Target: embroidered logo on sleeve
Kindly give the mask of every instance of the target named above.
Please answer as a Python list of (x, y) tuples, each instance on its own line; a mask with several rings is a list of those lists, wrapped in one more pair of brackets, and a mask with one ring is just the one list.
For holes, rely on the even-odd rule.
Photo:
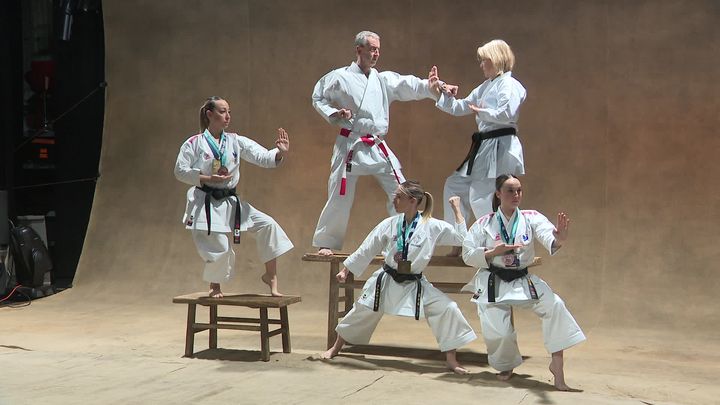
[(186, 226), (191, 226), (193, 225), (194, 217), (195, 216), (191, 215), (190, 216), (187, 221), (186, 224)]

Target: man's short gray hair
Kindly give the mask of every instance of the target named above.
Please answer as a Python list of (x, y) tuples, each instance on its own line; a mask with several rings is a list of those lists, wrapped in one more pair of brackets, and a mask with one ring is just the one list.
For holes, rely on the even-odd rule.
[(373, 32), (369, 31), (361, 31), (356, 35), (355, 40), (355, 46), (366, 46), (368, 43), (367, 38), (369, 37), (373, 37), (379, 40), (380, 36), (377, 34)]

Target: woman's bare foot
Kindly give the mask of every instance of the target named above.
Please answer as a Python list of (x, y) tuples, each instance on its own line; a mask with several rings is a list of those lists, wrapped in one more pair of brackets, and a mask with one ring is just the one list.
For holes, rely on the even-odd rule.
[(224, 297), (223, 293), (221, 292), (220, 285), (219, 283), (210, 283), (210, 286), (209, 297), (214, 298), (220, 298)]
[(513, 374), (513, 370), (509, 370), (507, 371), (503, 371), (499, 373), (496, 375), (498, 380), (503, 381), (507, 381), (511, 378)]
[(331, 348), (321, 354), (321, 358), (324, 359), (331, 359), (336, 356), (339, 352), (339, 350), (336, 351), (334, 347)]
[(328, 248), (320, 248), (318, 251), (318, 255), (323, 256), (330, 256), (334, 254), (332, 250)]
[(447, 368), (455, 373), (460, 375), (469, 374), (469, 371), (460, 365), (456, 358), (456, 350), (452, 350), (445, 352), (446, 356), (446, 362)]
[(261, 276), (261, 280), (270, 287), (271, 291), (271, 295), (277, 297), (281, 297), (284, 295), (278, 291), (277, 282), (277, 277), (278, 276), (274, 275), (271, 277), (266, 273)]
[(331, 348), (321, 354), (321, 358), (324, 359), (331, 359), (337, 355), (340, 351), (346, 342), (345, 341), (342, 337), (338, 334), (335, 342)]
[(565, 383), (564, 377), (563, 356), (563, 352), (561, 351), (552, 354), (552, 359), (549, 366), (549, 371), (553, 374), (554, 380), (554, 385), (558, 390), (563, 391), (569, 391), (574, 390)]
[(446, 255), (448, 257), (458, 257), (461, 255), (462, 249), (460, 246), (453, 246), (451, 252)]

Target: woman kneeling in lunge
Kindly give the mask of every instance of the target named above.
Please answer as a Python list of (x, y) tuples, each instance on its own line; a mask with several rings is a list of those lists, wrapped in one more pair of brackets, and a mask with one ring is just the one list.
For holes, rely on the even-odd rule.
[(544, 215), (532, 210), (518, 210), (523, 195), (520, 182), (514, 175), (503, 174), (496, 179), (493, 213), (484, 216), (472, 225), (464, 242), (462, 251), (464, 262), (479, 269), (472, 280), (462, 289), (474, 293), (472, 301), (477, 303), (483, 336), (487, 346), (489, 364), (500, 372), (497, 377), (501, 380), (510, 380), (514, 368), (523, 363), (511, 318), (511, 306), (531, 309), (541, 318), (545, 347), (551, 354), (550, 370), (554, 377), (554, 386), (560, 390), (571, 390), (564, 381), (563, 364), (563, 351), (585, 340), (585, 336), (559, 296), (540, 277), (527, 273), (527, 267), (534, 259), (533, 243), (536, 238), (553, 255), (568, 237), (569, 220), (566, 214), (559, 212), (557, 229)]
[[(364, 272), (375, 255), (383, 253), (386, 259), (383, 267), (375, 272), (366, 282), (361, 296), (350, 311), (340, 322), (336, 329), (338, 336), (334, 345), (321, 356), (328, 359), (336, 356), (347, 341), (353, 344), (367, 344), (377, 325), (384, 313), (403, 316), (425, 317), (442, 351), (446, 353), (446, 359), (449, 369), (459, 374), (468, 373), (456, 360), (456, 349), (476, 339), (476, 335), (454, 301), (432, 285), (422, 273), (430, 260), (436, 245), (460, 245), (467, 234), (466, 224), (459, 208), (460, 202), (458, 197), (451, 197), (450, 203), (455, 213), (455, 226), (431, 217), (433, 201), (432, 196), (421, 188), (420, 184), (414, 181), (407, 181), (398, 186), (393, 199), (394, 209), (401, 214), (383, 220), (367, 237), (360, 247), (344, 261), (344, 268), (336, 275), (340, 283), (345, 282), (349, 271), (358, 277)], [(425, 209), (420, 216), (417, 208), (425, 198)]]
[(203, 278), (210, 283), (210, 297), (223, 297), (219, 283), (229, 281), (234, 274), (235, 254), (226, 233), (232, 233), (234, 243), (240, 243), (240, 232), (248, 231), (255, 235), (259, 255), (265, 266), (266, 272), (260, 279), (270, 287), (272, 296), (282, 296), (278, 289), (276, 258), (290, 250), (293, 245), (281, 227), (271, 218), (237, 196), (235, 189), (240, 179), (240, 167), (241, 159), (265, 168), (277, 167), (289, 151), (289, 136), (282, 128), (278, 129), (278, 137), (275, 150), (268, 150), (249, 138), (225, 131), (230, 122), (230, 106), (223, 98), (210, 97), (200, 109), (201, 133), (190, 137), (181, 147), (174, 171), (177, 179), (192, 186), (187, 193), (187, 204), (183, 220), (186, 229), (190, 229), (199, 254), (205, 262)]

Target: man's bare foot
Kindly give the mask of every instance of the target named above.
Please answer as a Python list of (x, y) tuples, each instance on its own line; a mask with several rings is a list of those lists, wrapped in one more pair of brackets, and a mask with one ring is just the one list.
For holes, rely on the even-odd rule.
[(328, 248), (320, 248), (318, 251), (318, 255), (323, 256), (330, 256), (334, 254), (332, 250)]
[(513, 374), (513, 370), (508, 370), (510, 371), (503, 371), (497, 374), (497, 379), (501, 381), (507, 381), (511, 378)]
[(277, 276), (269, 277), (267, 273), (261, 276), (261, 280), (270, 287), (271, 291), (271, 295), (277, 297), (281, 297), (284, 295), (278, 291), (277, 284)]
[(218, 283), (210, 283), (210, 286), (209, 297), (214, 298), (220, 298), (224, 297), (224, 296), (220, 289), (220, 284)]
[(446, 255), (448, 257), (458, 257), (461, 255), (462, 249), (460, 246), (453, 246), (451, 252)]
[(554, 380), (554, 385), (558, 390), (563, 391), (569, 391), (574, 390), (568, 386), (565, 382), (564, 377), (564, 372), (562, 362), (563, 361), (557, 362), (554, 357), (549, 366), (549, 371), (553, 374)]

